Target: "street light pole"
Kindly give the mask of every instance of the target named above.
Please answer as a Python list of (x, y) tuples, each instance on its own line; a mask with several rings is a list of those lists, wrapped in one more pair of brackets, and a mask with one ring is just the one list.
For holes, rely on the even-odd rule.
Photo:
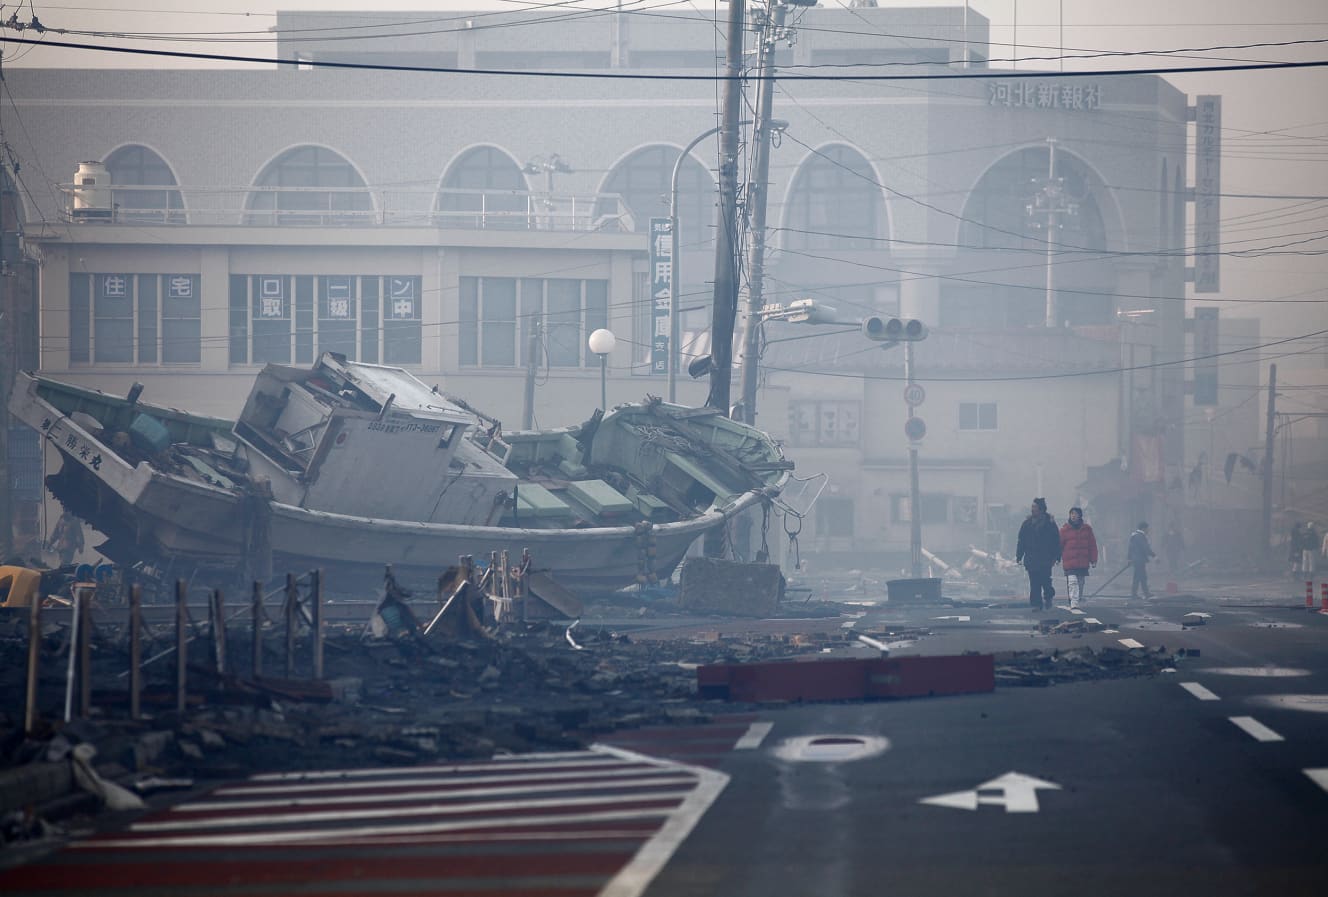
[[(909, 458), (910, 504), (910, 557), (911, 577), (915, 579), (921, 577), (921, 519), (917, 440), (910, 439), (908, 452)], [(906, 391), (913, 386), (913, 342), (904, 342), (904, 359)], [(914, 419), (914, 405), (910, 402), (908, 406), (908, 420)]]
[(609, 329), (601, 328), (592, 332), (588, 340), (588, 345), (591, 352), (599, 356), (601, 369), (601, 401), (600, 406), (602, 411), (607, 411), (607, 355), (612, 352), (616, 344), (616, 337)]

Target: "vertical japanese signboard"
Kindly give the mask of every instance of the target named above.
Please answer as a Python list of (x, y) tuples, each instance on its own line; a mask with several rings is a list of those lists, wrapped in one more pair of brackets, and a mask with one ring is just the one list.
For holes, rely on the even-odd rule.
[(672, 235), (671, 219), (663, 217), (652, 217), (649, 223), (649, 277), (652, 307), (651, 375), (668, 374), (670, 346), (671, 299), (673, 276)]
[(1217, 95), (1201, 95), (1196, 98), (1195, 189), (1194, 230), (1195, 234), (1194, 291), (1198, 293), (1211, 293), (1220, 291), (1219, 266), (1220, 259), (1221, 127), (1221, 97)]
[(1194, 382), (1193, 401), (1196, 406), (1217, 405), (1218, 369), (1218, 360), (1215, 356), (1219, 352), (1218, 340), (1219, 328), (1218, 307), (1199, 307), (1194, 310), (1193, 343), (1193, 374)]

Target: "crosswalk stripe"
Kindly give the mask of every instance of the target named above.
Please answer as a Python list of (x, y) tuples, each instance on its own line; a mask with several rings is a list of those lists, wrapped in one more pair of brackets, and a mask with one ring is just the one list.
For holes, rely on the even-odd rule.
[(1238, 717), (1229, 717), (1230, 721), (1256, 740), (1262, 742), (1280, 742), (1286, 740), (1281, 735), (1249, 716), (1240, 716)]
[(1197, 699), (1205, 701), (1215, 701), (1220, 700), (1219, 696), (1210, 690), (1198, 683), (1194, 682), (1183, 682), (1178, 684)]
[(753, 722), (746, 733), (734, 744), (733, 750), (748, 750), (758, 748), (773, 727), (773, 722)]

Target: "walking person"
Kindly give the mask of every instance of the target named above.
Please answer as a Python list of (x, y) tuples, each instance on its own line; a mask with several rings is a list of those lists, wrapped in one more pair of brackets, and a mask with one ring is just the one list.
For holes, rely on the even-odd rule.
[(1030, 514), (1021, 525), (1018, 535), (1016, 551), (1016, 563), (1024, 563), (1030, 582), (1030, 606), (1033, 611), (1051, 610), (1055, 591), (1051, 581), (1051, 569), (1060, 558), (1060, 536), (1053, 517), (1047, 513), (1045, 498), (1033, 498)]
[(1289, 535), (1289, 546), (1288, 559), (1291, 566), (1291, 574), (1293, 578), (1297, 578), (1301, 572), (1303, 557), (1303, 524), (1297, 520), (1293, 525)]
[(1131, 590), (1131, 598), (1138, 598), (1141, 590), (1145, 599), (1153, 598), (1148, 583), (1146, 565), (1155, 555), (1148, 538), (1148, 523), (1142, 520), (1129, 538), (1127, 549), (1128, 559), (1133, 567), (1133, 578)]
[(1090, 569), (1098, 562), (1098, 547), (1093, 529), (1083, 518), (1083, 510), (1077, 506), (1070, 509), (1067, 523), (1060, 528), (1059, 535), (1061, 563), (1067, 579), (1067, 587), (1070, 609), (1078, 608), (1084, 595), (1085, 582)]
[(1320, 538), (1315, 522), (1311, 521), (1306, 524), (1302, 537), (1302, 573), (1312, 578), (1318, 569), (1318, 557), (1320, 545)]

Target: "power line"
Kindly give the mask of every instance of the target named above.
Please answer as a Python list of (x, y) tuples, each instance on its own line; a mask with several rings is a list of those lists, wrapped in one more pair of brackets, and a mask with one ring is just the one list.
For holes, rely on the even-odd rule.
[[(10, 43), (153, 57), (237, 63), (369, 71), (390, 71), (444, 74), (600, 80), (681, 81), (727, 81), (732, 77), (722, 74), (660, 74), (629, 72), (598, 72), (446, 67), (318, 60), (294, 60), (281, 58), (151, 49), (8, 37), (3, 40)], [(950, 81), (1046, 78), (1080, 78), (1250, 71), (1290, 70), (1328, 67), (1328, 60), (1234, 63), (1211, 66), (1148, 67), (1136, 69), (1109, 69), (1055, 72), (1005, 71), (975, 71), (911, 74), (820, 75), (779, 74), (769, 77), (779, 81), (835, 82), (856, 81)], [(741, 74), (735, 79), (745, 82), (763, 79), (761, 75)]]

